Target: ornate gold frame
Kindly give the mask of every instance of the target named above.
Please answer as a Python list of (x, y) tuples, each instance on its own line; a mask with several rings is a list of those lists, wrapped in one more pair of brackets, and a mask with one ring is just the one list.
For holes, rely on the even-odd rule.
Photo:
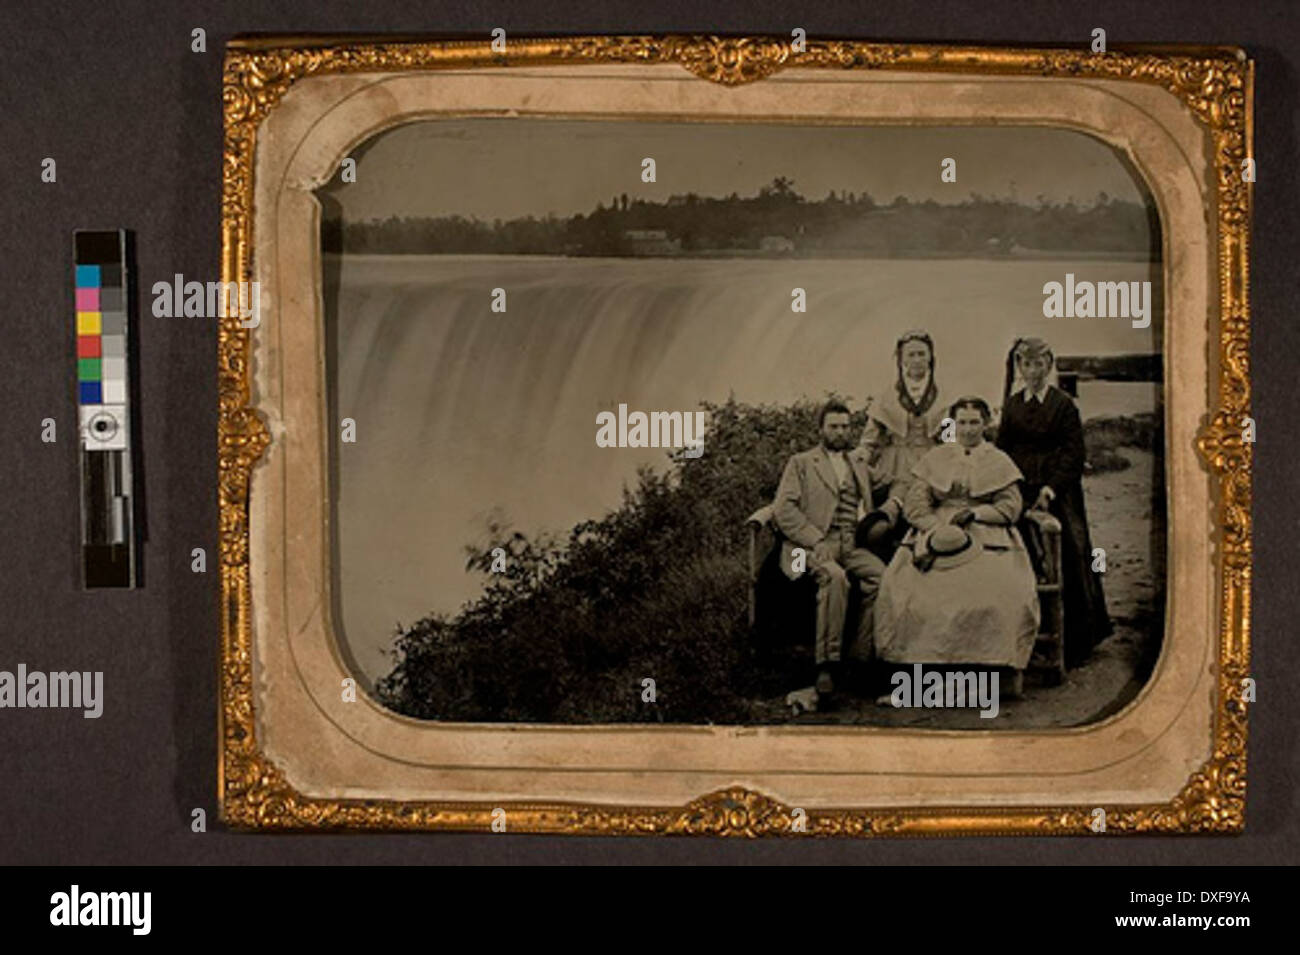
[[(1240, 174), (1252, 144), (1253, 63), (1238, 49), (1141, 48), (1096, 54), (1080, 50), (981, 48), (809, 40), (801, 53), (779, 38), (723, 38), (692, 35), (511, 39), (507, 56), (492, 52), (488, 41), (437, 42), (388, 38), (280, 37), (234, 41), (227, 50), (223, 77), (224, 135), (222, 214), (222, 281), (252, 281), (253, 156), (259, 125), (295, 81), (318, 74), (571, 63), (676, 63), (705, 80), (730, 86), (759, 81), (786, 67), (1110, 78), (1154, 83), (1180, 98), (1209, 133), (1217, 176), (1217, 235), (1220, 324), (1217, 405), (1197, 436), (1197, 449), (1218, 482), (1215, 502), (1221, 596), (1213, 755), (1168, 804), (1106, 806), (1106, 833), (1241, 832), (1244, 826), (1247, 715), (1242, 691), (1249, 664), (1251, 575), (1251, 446), (1241, 438), (1250, 403), (1249, 357), (1248, 250), (1252, 187)], [(250, 334), (234, 314), (221, 320), (219, 335), (219, 488), (222, 621), (218, 788), (222, 818), (232, 826), (263, 829), (425, 829), (490, 831), (495, 804), (323, 799), (301, 795), (259, 748), (255, 732), (251, 630), (248, 503), (250, 474), (272, 437), (251, 403)], [(761, 793), (729, 787), (675, 808), (506, 803), (511, 831), (628, 834), (676, 833), (730, 836), (793, 835), (793, 809)], [(1091, 806), (996, 809), (950, 808), (807, 810), (806, 835), (921, 835), (1090, 834)]]

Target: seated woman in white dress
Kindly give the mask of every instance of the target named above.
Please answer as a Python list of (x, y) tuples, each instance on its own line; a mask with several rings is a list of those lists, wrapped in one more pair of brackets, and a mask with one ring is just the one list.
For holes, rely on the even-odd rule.
[(1035, 577), (1025, 546), (1014, 526), (1023, 508), (1017, 484), (1023, 477), (1009, 456), (984, 440), (984, 430), (991, 417), (988, 405), (978, 397), (959, 398), (950, 408), (958, 440), (931, 449), (913, 468), (914, 478), (905, 499), (905, 514), (912, 527), (883, 576), (875, 608), (875, 647), (879, 658), (892, 663), (965, 664), (1025, 669), (1038, 632), (1040, 614)]

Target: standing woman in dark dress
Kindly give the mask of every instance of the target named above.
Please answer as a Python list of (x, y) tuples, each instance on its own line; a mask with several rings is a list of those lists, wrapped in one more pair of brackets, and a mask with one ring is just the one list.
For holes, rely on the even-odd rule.
[[(1048, 345), (1039, 338), (1017, 339), (1008, 355), (1005, 393), (996, 446), (1007, 453), (1025, 476), (1021, 494), (1028, 507), (1051, 512), (1061, 523), (1062, 579), (1067, 665), (1074, 666), (1083, 661), (1097, 643), (1111, 634), (1112, 628), (1099, 575), (1092, 570), (1092, 550), (1081, 480), (1084, 468), (1085, 450), (1080, 416), (1072, 398), (1046, 381), (1055, 359)], [(1024, 388), (1011, 394), (1016, 371), (1024, 381)]]

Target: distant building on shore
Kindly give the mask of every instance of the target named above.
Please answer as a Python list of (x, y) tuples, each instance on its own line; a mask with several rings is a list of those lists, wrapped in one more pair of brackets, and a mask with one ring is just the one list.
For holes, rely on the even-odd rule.
[(764, 252), (793, 252), (795, 248), (794, 242), (790, 239), (784, 236), (778, 235), (770, 235), (762, 237), (760, 241), (759, 249)]
[(662, 255), (680, 252), (681, 246), (681, 239), (669, 238), (667, 230), (624, 230), (623, 237), (629, 248), (630, 253), (634, 255)]

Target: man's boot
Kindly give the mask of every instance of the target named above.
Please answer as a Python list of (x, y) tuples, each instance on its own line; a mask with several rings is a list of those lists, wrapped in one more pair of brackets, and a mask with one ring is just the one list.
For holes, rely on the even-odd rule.
[(815, 686), (820, 695), (828, 695), (834, 692), (835, 685), (833, 673), (834, 665), (830, 663), (827, 663), (822, 665), (816, 680)]

